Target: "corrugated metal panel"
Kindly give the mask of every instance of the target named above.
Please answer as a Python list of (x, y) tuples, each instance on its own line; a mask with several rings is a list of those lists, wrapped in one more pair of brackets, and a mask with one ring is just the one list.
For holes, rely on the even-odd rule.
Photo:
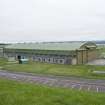
[(82, 43), (79, 42), (78, 44), (77, 42), (73, 43), (74, 42), (70, 43), (71, 42), (67, 43), (66, 42), (64, 43), (28, 43), (14, 44), (4, 47), (7, 49), (30, 49), (43, 50), (69, 50), (67, 51), (79, 49), (84, 43), (80, 42)]

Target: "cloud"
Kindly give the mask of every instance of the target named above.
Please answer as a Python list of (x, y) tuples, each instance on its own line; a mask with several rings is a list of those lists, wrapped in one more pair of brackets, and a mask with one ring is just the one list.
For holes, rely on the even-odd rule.
[(103, 0), (16, 0), (18, 1), (10, 0), (4, 0), (0, 1), (0, 40), (3, 41), (42, 41), (69, 40), (91, 40), (96, 39), (94, 40), (100, 39), (100, 40), (104, 38), (105, 30), (104, 31), (105, 23), (105, 5), (104, 7), (105, 1)]

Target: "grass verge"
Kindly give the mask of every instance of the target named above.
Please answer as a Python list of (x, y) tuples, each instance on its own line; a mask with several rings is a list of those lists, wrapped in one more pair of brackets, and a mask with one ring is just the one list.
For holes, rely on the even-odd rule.
[(73, 65), (75, 66), (71, 65), (67, 65), (51, 64), (44, 63), (34, 62), (36, 63), (24, 64), (14, 64), (4, 65), (3, 68), (5, 70), (20, 72), (26, 72), (30, 73), (45, 74), (55, 75), (70, 76), (84, 77), (89, 78), (101, 78), (105, 79), (105, 75), (97, 75), (92, 73), (93, 71), (94, 70), (99, 71), (99, 70), (103, 71), (101, 70), (105, 71), (105, 66), (97, 66), (81, 65)]

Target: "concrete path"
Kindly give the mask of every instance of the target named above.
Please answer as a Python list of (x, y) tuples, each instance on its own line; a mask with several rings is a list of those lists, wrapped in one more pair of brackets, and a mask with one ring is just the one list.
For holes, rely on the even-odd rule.
[(98, 59), (91, 61), (86, 64), (88, 65), (105, 65), (105, 59)]
[(105, 92), (105, 80), (86, 79), (80, 78), (70, 77), (54, 76), (39, 75), (29, 74), (31, 73), (15, 72), (11, 72), (3, 70), (0, 70), (0, 77), (12, 80), (21, 81), (30, 83), (34, 83), (46, 85), (51, 86), (58, 87), (62, 87), (76, 89), (80, 91), (81, 90), (89, 91), (100, 92)]

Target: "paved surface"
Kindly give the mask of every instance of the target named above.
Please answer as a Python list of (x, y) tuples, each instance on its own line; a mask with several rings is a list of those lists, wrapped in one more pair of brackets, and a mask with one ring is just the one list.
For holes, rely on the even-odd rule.
[(105, 92), (105, 80), (97, 80), (91, 79), (93, 80), (89, 79), (78, 78), (72, 77), (68, 77), (68, 78), (60, 76), (53, 76), (37, 75), (33, 75), (28, 73), (18, 72), (20, 73), (15, 72), (11, 72), (2, 70), (0, 70), (0, 77), (1, 77), (12, 80), (21, 81), (31, 83), (43, 84), (45, 85), (57, 87), (62, 87), (75, 89), (80, 90), (90, 91), (99, 92)]
[(105, 65), (105, 59), (96, 59), (96, 60), (88, 62), (87, 65)]

